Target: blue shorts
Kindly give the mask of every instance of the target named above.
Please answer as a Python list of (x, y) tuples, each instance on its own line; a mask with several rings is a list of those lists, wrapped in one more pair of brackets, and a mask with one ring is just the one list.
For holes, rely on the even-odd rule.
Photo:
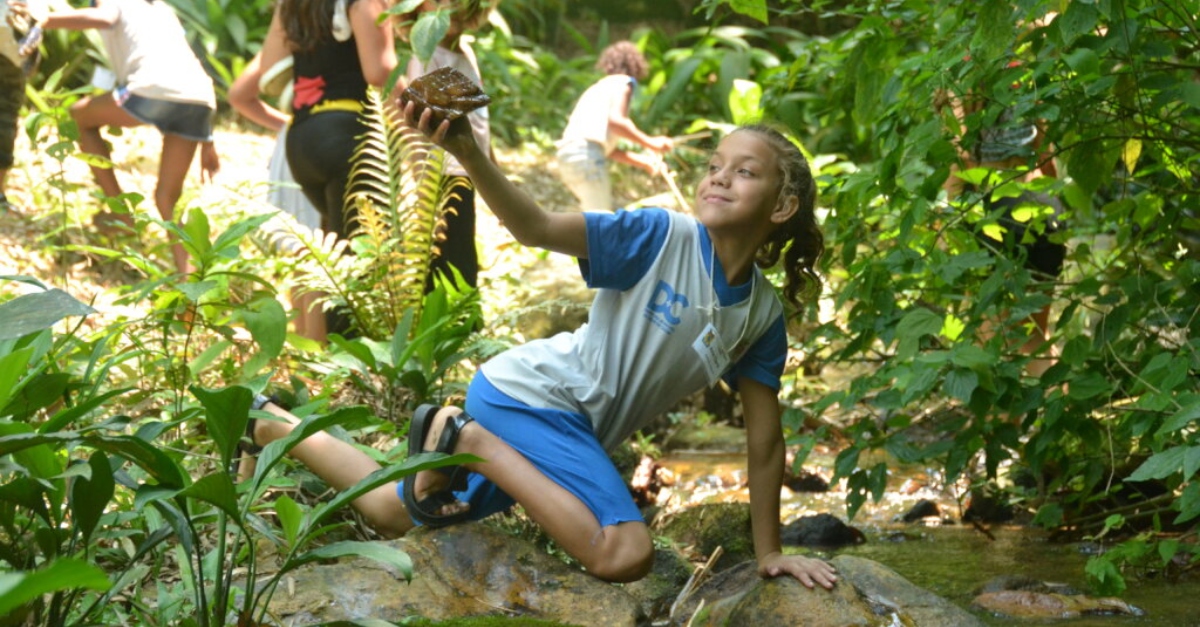
[[(644, 519), (633, 500), (626, 483), (595, 436), (590, 420), (581, 414), (531, 407), (509, 397), (492, 385), (482, 373), (476, 373), (468, 390), (465, 410), (481, 425), (522, 454), (541, 472), (581, 500), (603, 526)], [(466, 490), (454, 493), (457, 499), (470, 504), (471, 518), (477, 520), (511, 508), (515, 501), (479, 473), (470, 473)], [(403, 495), (401, 482), (397, 494)]]
[(212, 141), (214, 110), (199, 104), (174, 102), (165, 100), (142, 97), (128, 92), (126, 88), (122, 87), (114, 91), (114, 98), (119, 106), (141, 122), (154, 125), (162, 133), (175, 135), (198, 142), (207, 142)]

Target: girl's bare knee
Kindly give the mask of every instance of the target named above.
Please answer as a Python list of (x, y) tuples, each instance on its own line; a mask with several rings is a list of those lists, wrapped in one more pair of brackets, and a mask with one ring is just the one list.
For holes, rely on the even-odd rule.
[(622, 583), (637, 581), (647, 576), (653, 567), (654, 553), (653, 544), (647, 531), (643, 526), (638, 528), (621, 529), (593, 554), (591, 560), (584, 560), (584, 565), (593, 576), (606, 581)]

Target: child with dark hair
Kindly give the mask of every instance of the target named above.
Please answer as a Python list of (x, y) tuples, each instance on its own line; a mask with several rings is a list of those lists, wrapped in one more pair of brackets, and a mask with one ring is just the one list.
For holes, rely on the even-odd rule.
[[(198, 146), (201, 150), (202, 177), (212, 177), (219, 168), (219, 159), (212, 141), (213, 119), (216, 107), (212, 81), (191, 48), (177, 16), (164, 0), (92, 0), (89, 7), (51, 11), (42, 26), (46, 29), (97, 30), (116, 78), (116, 88), (100, 95), (83, 97), (69, 108), (80, 134), (79, 145), (82, 151), (108, 159), (112, 151), (100, 131), (107, 126), (130, 127), (153, 123), (162, 134), (163, 139), (154, 202), (163, 220), (171, 221)], [(123, 192), (111, 167), (92, 164), (91, 171), (104, 194), (113, 198)], [(188, 257), (181, 244), (171, 246), (175, 265), (179, 272), (189, 272)], [(102, 227), (118, 223), (133, 226), (128, 215), (101, 214), (96, 221)]]
[[(346, 204), (346, 191), (354, 153), (366, 128), (360, 116), (369, 86), (382, 87), (397, 65), (392, 24), (383, 14), (389, 4), (388, 0), (279, 0), (257, 63), (265, 72), (290, 55), (294, 58), (293, 77), (292, 117), (286, 133), (286, 157), (292, 175), (319, 214), (322, 229), (348, 239), (356, 229), (354, 209)], [(325, 311), (326, 331), (345, 335), (351, 332), (350, 318), (339, 311)]]
[[(409, 428), (409, 453), (473, 454), (484, 461), (450, 469), (429, 470), (361, 496), (353, 505), (384, 535), (401, 535), (417, 524), (440, 526), (485, 517), (517, 504), (595, 577), (618, 582), (638, 580), (650, 571), (654, 553), (650, 530), (607, 453), (682, 398), (724, 379), (740, 391), (745, 418), (753, 539), (761, 576), (793, 576), (805, 586), (833, 587), (838, 576), (826, 561), (782, 553), (780, 537), (780, 492), (786, 460), (778, 393), (787, 353), (784, 305), (760, 268), (783, 259), (786, 277), (785, 298), (797, 307), (817, 296), (821, 282), (814, 271), (824, 243), (815, 218), (816, 183), (801, 151), (778, 131), (762, 126), (740, 128), (721, 140), (697, 189), (695, 217), (659, 208), (632, 211), (552, 212), (544, 210), (508, 179), (478, 145), (464, 120), (440, 121), (412, 102), (405, 104), (405, 119), (459, 159), (489, 205), (519, 243), (577, 257), (584, 280), (597, 291), (588, 323), (579, 329), (510, 349), (484, 364), (469, 387), (464, 408), (421, 406)], [(319, 432), (289, 452), (337, 489), (346, 489), (380, 467), (373, 459), (346, 442)], [(288, 434), (297, 420), (260, 396), (255, 403), (281, 419), (254, 421), (248, 431), (260, 446)]]
[[(583, 210), (611, 210), (615, 208), (608, 169), (608, 159), (642, 168), (654, 175), (664, 166), (660, 155), (673, 147), (670, 137), (648, 135), (639, 128), (629, 116), (630, 101), (637, 82), (645, 78), (648, 68), (645, 58), (631, 41), (619, 41), (605, 48), (595, 66), (607, 75), (589, 87), (576, 103), (557, 147), (557, 157), (561, 175), (566, 185), (579, 200)], [(650, 153), (630, 152), (617, 147), (622, 138), (650, 151)]]
[(346, 211), (345, 194), (353, 153), (365, 128), (360, 118), (368, 86), (382, 87), (397, 65), (391, 24), (383, 15), (389, 3), (385, 0), (281, 0), (278, 4), (259, 60), (263, 68), (270, 68), (290, 54), (294, 57), (292, 117), (287, 134), (287, 158), (296, 181), (321, 215), (322, 229), (348, 238), (353, 232), (353, 214)]

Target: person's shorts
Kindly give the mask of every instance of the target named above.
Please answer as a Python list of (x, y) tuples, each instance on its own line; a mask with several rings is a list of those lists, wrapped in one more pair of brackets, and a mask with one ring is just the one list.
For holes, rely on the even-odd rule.
[(212, 141), (214, 110), (200, 104), (175, 102), (144, 97), (130, 93), (124, 88), (118, 88), (113, 94), (118, 105), (140, 121), (153, 125), (164, 134), (171, 134), (202, 143)]
[[(484, 427), (523, 455), (541, 472), (584, 502), (602, 526), (645, 520), (633, 500), (626, 483), (595, 436), (590, 420), (581, 414), (533, 408), (511, 398), (493, 386), (482, 373), (476, 373), (468, 389), (465, 411)], [(457, 499), (470, 504), (471, 518), (477, 520), (508, 509), (514, 504), (514, 500), (480, 474), (470, 473), (466, 490), (454, 493)], [(403, 494), (402, 482), (398, 488), (398, 496)]]
[(25, 88), (25, 79), (21, 68), (9, 62), (6, 57), (0, 56), (0, 169), (10, 169), (14, 163), (14, 147), (19, 119), (20, 109), (23, 103)]
[[(1058, 217), (1062, 212), (1061, 202), (1047, 195), (1027, 191), (1017, 197), (1004, 197), (985, 200), (984, 209), (987, 214), (1003, 210), (998, 222), (1004, 229), (1003, 241), (997, 241), (984, 234), (981, 229), (977, 230), (977, 237), (987, 250), (1021, 258), (1025, 266), (1039, 275), (1043, 279), (1057, 278), (1063, 269), (1066, 255), (1066, 245), (1052, 240), (1051, 235), (1063, 227)], [(1020, 206), (1034, 204), (1052, 208), (1054, 214), (1045, 220), (1041, 232), (1035, 232), (1027, 239), (1028, 224), (1015, 218), (1014, 213)]]
[(607, 161), (603, 146), (594, 142), (579, 140), (564, 142), (557, 151), (557, 159), (562, 180), (579, 201), (583, 211), (594, 211), (599, 210), (610, 211), (615, 210)]

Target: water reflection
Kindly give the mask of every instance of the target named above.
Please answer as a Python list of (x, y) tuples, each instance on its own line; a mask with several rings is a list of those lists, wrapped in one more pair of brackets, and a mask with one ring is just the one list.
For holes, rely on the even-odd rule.
[[(891, 567), (910, 581), (967, 608), (977, 588), (995, 576), (1022, 575), (1086, 590), (1084, 575), (1085, 555), (1073, 544), (1049, 543), (1042, 531), (1016, 526), (990, 526), (994, 541), (971, 527), (957, 524), (930, 526), (897, 522), (897, 518), (923, 497), (938, 501), (944, 514), (955, 520), (959, 518), (958, 504), (952, 496), (921, 489), (906, 495), (889, 487), (888, 496), (879, 504), (866, 504), (852, 523), (868, 536), (867, 543), (837, 550), (841, 553), (872, 559)], [(1146, 611), (1146, 616), (1097, 616), (1049, 621), (1036, 621), (980, 616), (988, 625), (1052, 625), (1064, 627), (1200, 627), (1200, 580), (1171, 583), (1160, 579), (1142, 580), (1130, 578), (1122, 599)], [(674, 504), (749, 500), (744, 485), (745, 460), (742, 456), (676, 455), (659, 462), (674, 473), (678, 482), (673, 497)], [(800, 516), (827, 513), (846, 519), (845, 494), (835, 488), (827, 493), (792, 493), (785, 489), (782, 502), (784, 522)], [(902, 485), (905, 477), (895, 477), (896, 486)]]

